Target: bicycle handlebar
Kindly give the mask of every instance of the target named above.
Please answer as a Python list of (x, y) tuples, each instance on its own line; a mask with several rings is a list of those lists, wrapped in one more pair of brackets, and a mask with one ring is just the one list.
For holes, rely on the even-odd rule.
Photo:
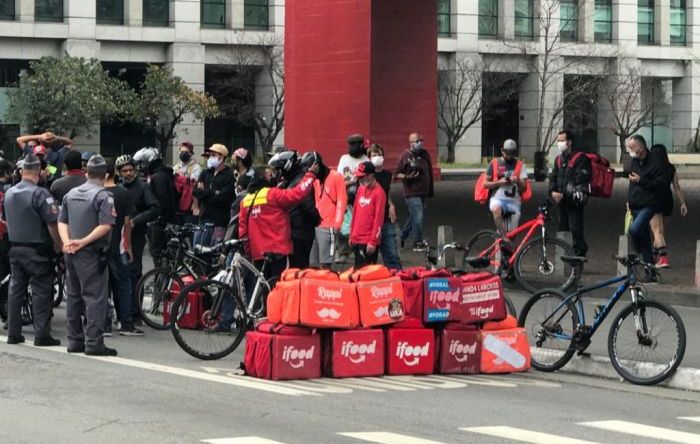
[(194, 252), (198, 254), (209, 254), (213, 253), (220, 252), (225, 248), (234, 247), (245, 243), (249, 240), (246, 238), (241, 239), (232, 239), (228, 241), (220, 243), (212, 247), (208, 247), (200, 245), (196, 245), (194, 248)]

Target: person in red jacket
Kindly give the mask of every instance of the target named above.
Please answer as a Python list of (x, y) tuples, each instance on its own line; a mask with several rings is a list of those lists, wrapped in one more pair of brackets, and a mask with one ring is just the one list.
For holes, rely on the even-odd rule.
[(381, 239), (382, 226), (384, 222), (386, 202), (387, 197), (382, 187), (377, 184), (375, 177), (375, 166), (368, 161), (359, 165), (354, 174), (358, 178), (360, 185), (357, 192), (353, 208), (350, 236), (350, 245), (354, 248), (356, 268), (369, 264), (376, 264), (378, 256), (378, 249)]
[[(248, 238), (248, 253), (256, 266), (259, 270), (265, 265), (264, 273), (267, 278), (279, 277), (283, 270), (287, 267), (288, 257), (293, 251), (289, 210), (300, 202), (313, 191), (313, 183), (316, 179), (319, 168), (318, 164), (314, 163), (299, 183), (293, 188), (283, 189), (277, 188), (273, 175), (272, 169), (266, 166), (256, 168), (246, 196), (241, 203), (239, 215), (239, 239)], [(266, 253), (278, 256), (265, 264), (265, 257)]]

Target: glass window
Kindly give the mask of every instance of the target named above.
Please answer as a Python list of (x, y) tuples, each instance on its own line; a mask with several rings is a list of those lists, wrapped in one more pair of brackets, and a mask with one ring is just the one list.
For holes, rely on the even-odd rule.
[(15, 20), (15, 0), (0, 0), (0, 20)]
[(201, 27), (206, 28), (214, 28), (221, 29), (225, 28), (225, 21), (226, 11), (225, 0), (201, 0)]
[(654, 0), (638, 0), (638, 43), (644, 45), (650, 45), (654, 43)]
[(143, 0), (143, 26), (169, 26), (169, 0)]
[(515, 30), (515, 37), (521, 39), (532, 39), (534, 36), (534, 9), (533, 0), (515, 0), (515, 22), (514, 26)]
[(478, 29), (480, 38), (496, 38), (498, 35), (498, 0), (479, 0), (479, 6)]
[(578, 33), (578, 0), (562, 0), (560, 6), (560, 38), (564, 41), (576, 41)]
[(672, 45), (685, 46), (686, 42), (686, 0), (670, 0), (671, 7), (670, 14), (670, 42)]
[(451, 0), (438, 0), (438, 35), (442, 37), (449, 37), (451, 34)]
[(595, 7), (594, 26), (595, 42), (602, 43), (612, 43), (612, 0), (596, 0)]
[(35, 21), (40, 22), (63, 22), (63, 0), (35, 0)]
[(248, 29), (267, 30), (269, 27), (269, 11), (268, 0), (245, 0), (244, 7), (244, 28)]
[(97, 24), (108, 25), (123, 25), (124, 21), (124, 5), (123, 0), (96, 0), (96, 20)]

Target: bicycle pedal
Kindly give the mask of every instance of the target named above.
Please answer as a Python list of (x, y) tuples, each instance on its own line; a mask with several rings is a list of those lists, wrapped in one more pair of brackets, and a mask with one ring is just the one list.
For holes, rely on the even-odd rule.
[(591, 355), (590, 353), (583, 350), (579, 350), (577, 353), (578, 356), (589, 358), (591, 357)]

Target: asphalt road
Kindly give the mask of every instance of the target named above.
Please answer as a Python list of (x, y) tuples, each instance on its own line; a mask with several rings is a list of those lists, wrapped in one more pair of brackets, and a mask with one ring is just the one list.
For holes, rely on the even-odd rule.
[[(97, 358), (66, 354), (64, 346), (41, 350), (30, 345), (7, 345), (1, 336), (0, 343), (0, 443), (197, 443), (214, 439), (217, 444), (324, 443), (374, 442), (396, 444), (537, 442), (542, 443), (638, 443), (669, 442), (700, 443), (700, 394), (662, 388), (640, 388), (616, 381), (561, 374), (548, 375), (531, 371), (521, 375), (397, 377), (364, 379), (269, 382), (242, 376), (236, 370), (242, 357), (242, 347), (226, 359), (210, 362), (199, 361), (179, 350), (168, 331), (158, 332), (148, 329), (144, 338), (109, 337), (106, 342), (120, 351), (118, 358)], [(58, 308), (54, 322), (56, 336), (65, 340), (63, 308)], [(31, 344), (30, 329), (24, 331)], [(664, 437), (660, 442), (649, 437)], [(353, 437), (341, 433), (361, 434)]]

